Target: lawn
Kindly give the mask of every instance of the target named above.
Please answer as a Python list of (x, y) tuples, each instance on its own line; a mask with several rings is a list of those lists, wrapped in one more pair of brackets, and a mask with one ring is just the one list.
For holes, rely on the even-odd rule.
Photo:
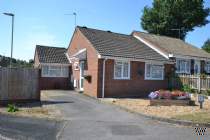
[(210, 123), (210, 112), (195, 112), (197, 113), (193, 113), (182, 115), (180, 115), (172, 117), (173, 119), (184, 120), (190, 121), (198, 123)]
[(14, 112), (8, 112), (8, 106), (0, 107), (0, 114), (7, 114), (16, 116), (31, 117), (41, 118), (56, 119), (61, 119), (62, 117), (62, 115), (60, 111), (55, 105), (53, 101), (49, 101), (51, 100), (43, 94), (41, 94), (41, 102), (37, 102), (25, 103), (17, 104), (18, 111)]

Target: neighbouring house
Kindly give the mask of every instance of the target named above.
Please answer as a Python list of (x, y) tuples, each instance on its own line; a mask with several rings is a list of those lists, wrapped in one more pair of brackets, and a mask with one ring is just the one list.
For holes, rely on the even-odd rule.
[(131, 35), (120, 34), (109, 31), (105, 31), (78, 26), (75, 30), (69, 45), (66, 55), (72, 66), (72, 74), (73, 84), (76, 90), (82, 91), (86, 94), (95, 97), (132, 97), (136, 96), (140, 97), (144, 97), (153, 90), (164, 89), (168, 88), (170, 75), (176, 73), (188, 74), (201, 73), (210, 73), (210, 55), (202, 50), (184, 42), (184, 41), (178, 39), (134, 31)]
[(210, 74), (210, 54), (201, 49), (198, 48), (179, 39), (172, 38), (164, 36), (160, 36), (146, 33), (138, 32), (133, 31), (132, 35), (142, 42), (146, 44), (151, 48), (155, 50), (160, 54), (166, 58), (168, 59), (172, 58), (175, 60), (176, 68), (176, 73), (181, 74), (202, 74), (200, 73)]
[(37, 45), (35, 50), (34, 63), (34, 67), (40, 69), (40, 88), (41, 90), (52, 89), (69, 89), (72, 87), (71, 84), (71, 75), (70, 77), (71, 70), (71, 66), (65, 54), (66, 50), (65, 48), (53, 47)]

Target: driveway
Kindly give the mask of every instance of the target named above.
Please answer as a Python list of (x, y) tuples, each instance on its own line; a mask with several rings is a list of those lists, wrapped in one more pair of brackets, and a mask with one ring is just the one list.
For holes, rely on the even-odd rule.
[(48, 120), (44, 119), (33, 118), (21, 117), (6, 115), (0, 114), (0, 140), (48, 140), (56, 140), (62, 127), (63, 125), (63, 123), (59, 121)]
[(196, 136), (194, 128), (175, 125), (156, 121), (140, 116), (136, 114), (125, 111), (115, 106), (108, 104), (104, 104), (97, 100), (75, 92), (73, 91), (48, 91), (44, 93), (51, 99), (62, 102), (67, 102), (64, 104), (56, 104), (61, 110), (63, 112), (64, 118), (66, 121), (63, 128), (60, 132), (59, 139), (64, 140), (127, 140), (177, 140), (177, 139), (181, 140), (206, 139), (210, 139), (210, 129), (208, 129), (206, 135), (202, 136)]

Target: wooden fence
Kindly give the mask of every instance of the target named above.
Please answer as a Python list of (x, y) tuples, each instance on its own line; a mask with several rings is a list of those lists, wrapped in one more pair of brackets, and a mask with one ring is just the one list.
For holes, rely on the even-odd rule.
[(0, 68), (0, 103), (10, 101), (23, 101), (36, 100), (40, 100), (39, 80), (39, 71), (38, 69), (18, 68)]
[[(188, 85), (193, 89), (195, 89), (199, 91), (203, 90), (207, 90), (210, 89), (210, 76), (206, 76), (194, 75), (178, 75), (173, 81), (172, 85), (176, 87), (183, 85)], [(177, 82), (174, 82), (175, 81)]]

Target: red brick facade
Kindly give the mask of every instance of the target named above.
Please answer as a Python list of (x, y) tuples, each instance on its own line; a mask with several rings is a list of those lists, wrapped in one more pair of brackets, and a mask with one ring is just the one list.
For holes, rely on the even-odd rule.
[(39, 68), (40, 70), (39, 86), (40, 90), (58, 89), (73, 89), (73, 87), (71, 81), (71, 73), (72, 73), (71, 71), (72, 69), (70, 65), (69, 70), (69, 77), (42, 77), (41, 72), (41, 67), (38, 57), (37, 53), (35, 50), (34, 62), (34, 66), (35, 68)]
[[(164, 89), (168, 88), (168, 82), (167, 78), (164, 78), (164, 80), (145, 80), (144, 78), (145, 68), (145, 64), (144, 62), (132, 61), (130, 63), (130, 79), (127, 80), (123, 79), (114, 79), (114, 60), (107, 60), (106, 62), (105, 91), (105, 97), (144, 97), (150, 93), (152, 91), (160, 89)], [(100, 93), (102, 90), (102, 86), (100, 83), (102, 83), (102, 72), (103, 62), (101, 59), (100, 64), (101, 62), (99, 70), (101, 71), (99, 72), (101, 76), (99, 76), (101, 79), (99, 83), (99, 88), (101, 91), (99, 90), (98, 92)], [(165, 77), (171, 70), (172, 65), (165, 65), (164, 73)], [(141, 71), (141, 73), (138, 72)]]
[[(105, 97), (131, 97), (135, 96), (144, 97), (151, 91), (160, 89), (164, 89), (168, 88), (168, 82), (167, 78), (164, 78), (164, 80), (144, 80), (144, 76), (145, 64), (144, 62), (131, 61), (130, 66), (130, 79), (128, 80), (115, 80), (114, 77), (114, 60), (109, 60), (106, 61), (105, 87)], [(86, 38), (79, 30), (76, 30), (73, 36), (68, 49), (68, 55), (71, 56), (78, 52), (80, 50), (86, 48), (87, 52), (87, 58), (85, 70), (85, 75), (90, 75), (91, 77), (91, 83), (84, 79), (84, 93), (90, 96), (97, 97), (102, 97), (102, 88), (103, 66), (103, 59), (99, 59), (98, 56), (97, 52), (93, 47), (92, 45)], [(73, 78), (79, 83), (76, 85), (79, 85), (80, 74), (80, 70), (74, 70), (74, 60), (72, 63), (72, 70)], [(169, 71), (170, 73), (171, 69), (172, 65), (165, 65), (165, 76)], [(142, 70), (142, 74), (138, 74), (138, 70)]]
[[(89, 82), (86, 80), (84, 80), (84, 93), (91, 96), (96, 97), (98, 97), (98, 62), (98, 58), (96, 50), (92, 47), (92, 45), (79, 30), (76, 30), (74, 34), (70, 43), (70, 45), (67, 51), (68, 55), (71, 56), (78, 52), (80, 50), (86, 48), (87, 50), (87, 62), (85, 68), (85, 72), (84, 70), (85, 75), (90, 75), (91, 77), (91, 82)], [(72, 63), (72, 71), (73, 77), (76, 81), (77, 79), (77, 88), (78, 88), (80, 77), (80, 71), (74, 69), (74, 60)]]
[(41, 74), (41, 68), (40, 71), (40, 75), (39, 84), (40, 90), (58, 89), (65, 89), (63, 90), (73, 89), (73, 87), (71, 81), (71, 67), (69, 67), (69, 77), (42, 77)]

